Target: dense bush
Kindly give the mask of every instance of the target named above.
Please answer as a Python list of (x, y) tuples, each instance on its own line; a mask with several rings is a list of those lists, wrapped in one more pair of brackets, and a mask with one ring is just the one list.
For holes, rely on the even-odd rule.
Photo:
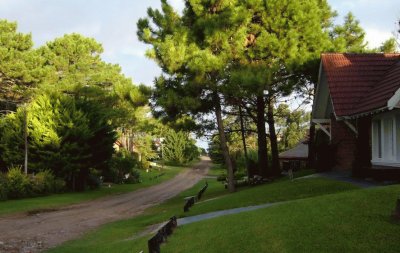
[(139, 170), (133, 169), (129, 175), (128, 178), (125, 179), (124, 182), (130, 184), (140, 183), (141, 181), (141, 175)]
[[(244, 153), (242, 151), (238, 157), (236, 161), (237, 168), (240, 170), (246, 170), (246, 169), (248, 166), (248, 164), (246, 164), (246, 160)], [(258, 161), (258, 151), (254, 149), (248, 149), (247, 154), (248, 160), (247, 162), (252, 162), (257, 163)]]
[(35, 175), (27, 175), (22, 172), (21, 167), (14, 166), (10, 168), (7, 173), (0, 173), (0, 200), (15, 199), (38, 196), (54, 193), (58, 193), (65, 190), (65, 181), (59, 178), (55, 178), (51, 171), (47, 170), (40, 172)]
[(5, 200), (7, 199), (8, 191), (7, 184), (7, 180), (6, 175), (0, 172), (0, 200)]
[(56, 178), (54, 182), (54, 193), (58, 193), (63, 192), (66, 190), (66, 184), (64, 180), (59, 178)]
[(7, 192), (8, 198), (12, 199), (28, 197), (32, 194), (32, 186), (30, 180), (28, 176), (22, 172), (21, 167), (11, 167), (7, 173), (7, 184), (6, 182), (7, 188)]
[(32, 192), (36, 195), (47, 194), (55, 192), (55, 178), (51, 171), (47, 170), (43, 171), (42, 171), (31, 177), (31, 182)]
[[(102, 111), (104, 106), (86, 101), (80, 101), (68, 96), (54, 93), (38, 96), (28, 107), (28, 125), (30, 162), (29, 160), (30, 172), (38, 172), (43, 168), (51, 168), (54, 175), (64, 179), (71, 190), (84, 190), (90, 173), (88, 167), (103, 171), (107, 166), (107, 161), (111, 158), (113, 151), (113, 143), (116, 138), (115, 133), (108, 120), (108, 116), (104, 115)], [(23, 164), (24, 156), (24, 142), (23, 138), (24, 112), (21, 108), (15, 113), (7, 115), (0, 122), (0, 155), (8, 167), (14, 164)]]
[(182, 165), (195, 159), (200, 156), (200, 152), (199, 148), (195, 145), (195, 141), (191, 138), (190, 138), (189, 134), (181, 131), (177, 132), (171, 129), (166, 135), (163, 144), (163, 159), (165, 160), (170, 164)]
[(114, 154), (112, 158), (109, 163), (109, 167), (103, 174), (105, 182), (106, 181), (116, 183), (122, 183), (127, 179), (125, 175), (129, 175), (128, 178), (137, 172), (135, 172), (134, 168), (137, 164), (137, 162), (133, 155), (127, 150), (122, 148), (122, 149)]

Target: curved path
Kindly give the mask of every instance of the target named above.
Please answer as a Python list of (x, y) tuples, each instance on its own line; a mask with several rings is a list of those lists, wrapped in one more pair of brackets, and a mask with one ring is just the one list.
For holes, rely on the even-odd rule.
[(147, 208), (158, 204), (168, 199), (193, 186), (205, 176), (211, 163), (208, 158), (204, 157), (199, 163), (170, 180), (154, 186), (142, 189), (129, 193), (103, 198), (88, 202), (69, 206), (56, 211), (16, 217), (4, 217), (0, 218), (0, 252), (14, 253), (15, 252), (39, 252), (43, 250), (60, 244), (65, 241), (77, 238), (86, 232), (108, 222), (134, 217), (142, 212)]

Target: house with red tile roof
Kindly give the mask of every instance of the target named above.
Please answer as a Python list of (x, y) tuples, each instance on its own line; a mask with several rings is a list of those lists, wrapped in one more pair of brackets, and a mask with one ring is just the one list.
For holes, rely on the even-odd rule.
[(334, 145), (333, 154), (335, 161), (334, 170), (353, 170), (354, 174), (367, 175), (376, 174), (383, 171), (390, 171), (400, 175), (400, 54), (357, 54), (327, 53), (321, 55), (321, 60), (318, 85), (317, 84), (312, 113), (312, 122), (326, 135), (330, 145)]

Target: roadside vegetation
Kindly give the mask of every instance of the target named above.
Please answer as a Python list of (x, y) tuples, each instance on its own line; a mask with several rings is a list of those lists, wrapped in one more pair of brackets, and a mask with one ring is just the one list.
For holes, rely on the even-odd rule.
[[(303, 179), (296, 181), (292, 181), (285, 179), (271, 183), (254, 187), (249, 187), (239, 188), (238, 192), (234, 194), (229, 194), (222, 184), (214, 179), (207, 179), (209, 185), (201, 201), (197, 203), (187, 213), (183, 213), (184, 198), (190, 196), (196, 195), (199, 190), (204, 186), (206, 179), (200, 182), (192, 188), (180, 194), (176, 197), (166, 202), (145, 211), (145, 213), (132, 219), (116, 222), (102, 226), (99, 230), (89, 233), (79, 240), (68, 242), (56, 248), (50, 250), (47, 252), (77, 252), (83, 250), (89, 252), (139, 252), (147, 249), (147, 241), (153, 234), (147, 235), (136, 238), (138, 234), (149, 226), (167, 221), (171, 216), (184, 217), (220, 210), (264, 203), (269, 203), (300, 199), (323, 195), (327, 195), (345, 191), (351, 191), (359, 189), (350, 184), (326, 179), (315, 179)], [(213, 233), (220, 233), (215, 229), (214, 232), (208, 231), (210, 236)]]
[(171, 165), (184, 165), (198, 158), (200, 151), (195, 142), (188, 132), (175, 130), (150, 115), (149, 100), (151, 96), (151, 89), (146, 86), (133, 84), (132, 80), (123, 75), (119, 66), (105, 62), (101, 57), (103, 50), (102, 45), (93, 39), (74, 33), (65, 35), (35, 49), (31, 35), (18, 32), (16, 23), (0, 19), (0, 50), (1, 54), (0, 77), (0, 200), (17, 199), (41, 196), (57, 193), (91, 190), (99, 187), (105, 182), (117, 184), (135, 184), (145, 180), (139, 177), (156, 166), (160, 167), (166, 162)]
[(138, 189), (151, 186), (170, 179), (186, 168), (180, 167), (167, 166), (162, 170), (152, 170), (147, 173), (142, 171), (140, 178), (141, 182), (136, 184), (114, 184), (110, 182), (102, 184), (99, 188), (94, 189), (83, 192), (73, 192), (56, 194), (52, 194), (48, 196), (12, 200), (0, 202), (0, 216), (24, 212), (33, 213), (47, 211), (52, 211), (61, 208), (65, 206), (112, 195), (125, 193), (134, 191)]

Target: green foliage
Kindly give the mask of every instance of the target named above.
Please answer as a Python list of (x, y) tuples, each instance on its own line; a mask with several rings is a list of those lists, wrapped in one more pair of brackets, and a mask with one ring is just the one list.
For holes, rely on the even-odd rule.
[(122, 148), (118, 152), (117, 151), (109, 162), (109, 168), (103, 172), (104, 181), (108, 182), (119, 183), (123, 183), (126, 179), (125, 175), (129, 174), (129, 178), (133, 175), (134, 179), (137, 176), (134, 168), (137, 164), (136, 160), (131, 153), (127, 150)]
[(49, 170), (45, 170), (35, 174), (29, 175), (24, 174), (20, 166), (13, 166), (9, 168), (8, 173), (0, 173), (0, 200), (15, 199), (25, 198), (29, 197), (38, 196), (61, 192), (65, 189), (65, 184), (64, 180), (54, 177), (53, 173)]
[(8, 192), (7, 179), (6, 174), (0, 173), (0, 200), (7, 200), (8, 196)]
[[(112, 185), (112, 187), (102, 187), (98, 189), (81, 192), (70, 192), (58, 194), (54, 194), (32, 198), (4, 201), (0, 201), (0, 216), (32, 211), (40, 209), (51, 209), (63, 207), (70, 205), (89, 201), (100, 198), (134, 191), (143, 188), (158, 184), (174, 177), (179, 173), (182, 172), (182, 167), (165, 167), (164, 175), (156, 180), (153, 180), (155, 176), (159, 175), (160, 172), (156, 170), (141, 174), (141, 183), (133, 185), (129, 184)], [(61, 183), (59, 186), (65, 186), (65, 182), (62, 180), (56, 179), (56, 184)], [(1, 173), (0, 175), (0, 181), (1, 179)]]
[(45, 170), (36, 174), (31, 178), (32, 192), (35, 194), (39, 195), (44, 194), (55, 193), (55, 178), (53, 174), (50, 170)]
[(367, 43), (365, 41), (365, 32), (361, 26), (360, 26), (359, 22), (350, 11), (345, 17), (344, 24), (335, 26), (333, 30), (330, 35), (333, 41), (334, 46), (334, 50), (338, 52), (357, 53), (366, 52)]
[(30, 34), (24, 34), (17, 32), (17, 24), (9, 21), (0, 19), (0, 101), (0, 110), (15, 110), (16, 106), (28, 97), (27, 93), (29, 88), (36, 87), (38, 83), (42, 80), (47, 70), (43, 66), (44, 61), (36, 51), (32, 49), (33, 44), (32, 39)]
[(21, 167), (15, 166), (11, 167), (10, 167), (7, 173), (7, 192), (8, 198), (13, 199), (18, 198), (22, 198), (30, 196), (32, 192), (32, 188), (31, 186), (29, 177), (25, 174), (22, 171)]
[(382, 45), (378, 48), (379, 52), (388, 53), (394, 53), (398, 51), (397, 48), (398, 50), (397, 46), (398, 46), (397, 42), (395, 38), (390, 38), (382, 43)]
[(164, 141), (162, 146), (164, 159), (170, 163), (182, 165), (195, 159), (200, 155), (199, 151), (196, 145), (194, 140), (190, 138), (189, 134), (181, 131), (177, 132), (171, 129), (167, 133)]
[[(37, 96), (28, 109), (29, 161), (29, 166), (31, 171), (39, 171), (45, 168), (50, 168), (57, 177), (63, 178), (70, 183), (70, 187), (74, 189), (73, 182), (78, 175), (85, 180), (88, 174), (88, 168), (104, 169), (106, 163), (113, 153), (112, 144), (115, 140), (115, 134), (101, 110), (103, 106), (87, 102), (76, 103), (74, 98), (69, 96), (53, 93), (53, 94)], [(23, 164), (24, 156), (23, 148), (24, 148), (22, 125), (23, 127), (23, 109), (19, 110), (14, 114), (10, 114), (5, 117), (0, 127), (3, 131), (0, 141), (0, 147), (2, 150), (2, 157), (6, 164)]]
[(308, 130), (308, 126), (310, 119), (310, 113), (300, 109), (294, 110), (292, 112), (287, 104), (280, 104), (276, 110), (275, 114), (276, 116), (276, 122), (279, 130), (278, 133), (281, 137), (279, 144), (279, 149), (282, 151), (290, 149), (297, 145), (301, 141), (307, 136)]
[(153, 148), (153, 136), (142, 133), (138, 133), (134, 138), (135, 147), (136, 147), (138, 154), (139, 167), (142, 169), (149, 169), (150, 165), (150, 160), (152, 160), (158, 158), (158, 154), (157, 153)]
[(134, 184), (142, 182), (141, 179), (141, 172), (139, 170), (135, 169), (133, 169), (129, 175), (127, 179), (126, 177), (125, 183), (132, 184)]
[[(56, 39), (37, 49), (33, 49), (31, 35), (25, 35), (17, 32), (17, 25), (4, 20), (0, 20), (0, 93), (0, 110), (15, 111), (17, 104), (25, 101), (28, 115), (29, 172), (37, 172), (48, 167), (56, 176), (64, 179), (70, 189), (84, 190), (86, 183), (98, 181), (94, 172), (106, 170), (113, 153), (113, 144), (117, 138), (115, 128), (135, 125), (142, 115), (137, 113), (137, 108), (146, 105), (150, 94), (149, 88), (133, 85), (131, 80), (122, 75), (120, 66), (103, 62), (100, 56), (103, 51), (101, 44), (94, 40), (74, 33)], [(0, 119), (0, 165), (2, 170), (13, 164), (22, 165), (24, 158), (24, 111), (22, 107), (15, 112)]]
[[(248, 160), (247, 162), (251, 164), (257, 164), (258, 160), (258, 151), (255, 149), (248, 149), (247, 152)], [(241, 171), (246, 169), (248, 165), (246, 163), (246, 159), (244, 153), (240, 153), (236, 160), (236, 165), (239, 170), (241, 170)]]
[(224, 164), (225, 162), (220, 147), (219, 138), (216, 136), (214, 136), (208, 144), (208, 152), (209, 156), (214, 164)]

